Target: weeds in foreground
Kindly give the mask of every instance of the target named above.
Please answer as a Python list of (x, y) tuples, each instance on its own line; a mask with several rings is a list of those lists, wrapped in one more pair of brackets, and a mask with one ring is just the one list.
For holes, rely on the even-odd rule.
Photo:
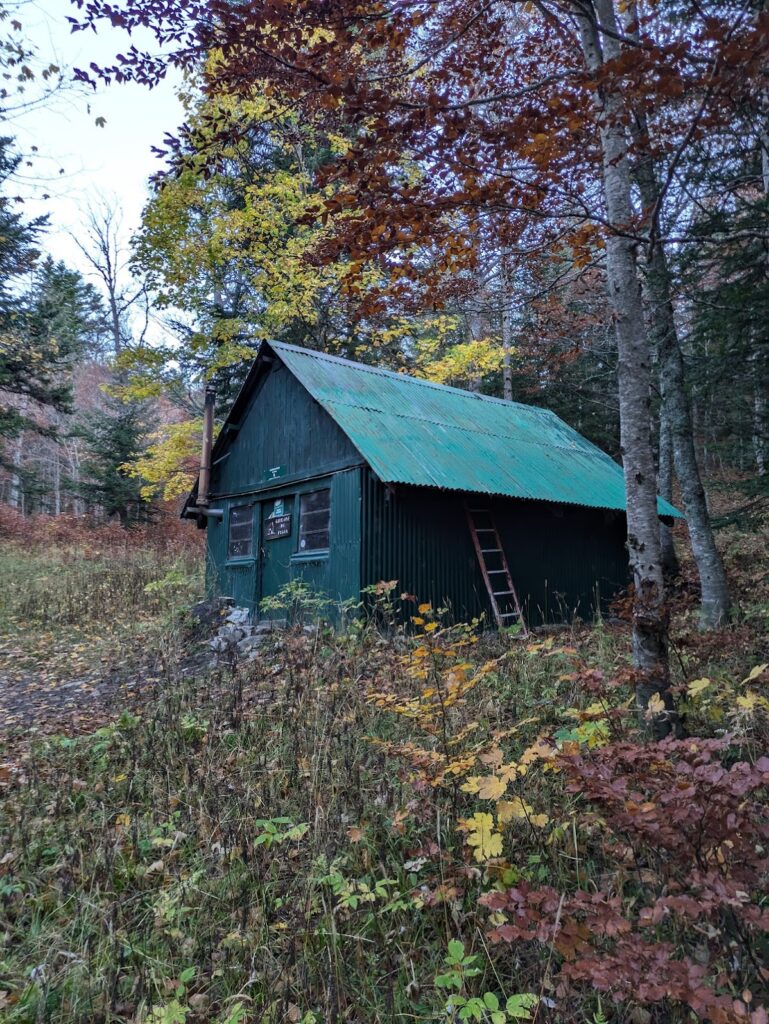
[(637, 742), (622, 651), (600, 629), (578, 641), (483, 639), (466, 627), (445, 627), (432, 608), (414, 606), (415, 634), (383, 634), (364, 624), (338, 634), (291, 632), (273, 638), (251, 665), (187, 678), (169, 648), (164, 679), (140, 716), (127, 714), (89, 737), (52, 739), (36, 746), (2, 781), (0, 1005), (8, 1024), (83, 1022), (379, 1022), (400, 1020), (684, 1022), (695, 1016), (719, 1023), (766, 1021), (767, 956), (766, 666), (729, 683), (732, 698), (710, 679), (687, 681), (688, 714), (711, 739), (647, 746)]

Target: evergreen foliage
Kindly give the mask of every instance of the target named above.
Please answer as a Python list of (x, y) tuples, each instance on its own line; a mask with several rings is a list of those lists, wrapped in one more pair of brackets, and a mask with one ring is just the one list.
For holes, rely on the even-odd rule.
[(22, 158), (12, 149), (12, 139), (3, 136), (0, 140), (0, 273), (0, 437), (13, 437), (25, 428), (33, 426), (34, 420), (26, 413), (26, 400), (64, 410), (68, 408), (70, 397), (68, 385), (59, 375), (68, 354), (50, 337), (33, 337), (28, 332), (29, 308), (23, 285), (24, 278), (32, 271), (39, 256), (38, 240), (45, 223), (45, 217), (29, 221), (13, 208), (13, 201), (7, 194), (8, 181), (18, 168)]
[(86, 442), (87, 453), (83, 466), (83, 478), (77, 489), (89, 504), (101, 508), (108, 518), (117, 517), (124, 526), (148, 520), (151, 509), (141, 490), (141, 481), (131, 474), (129, 468), (143, 450), (147, 430), (146, 409), (142, 403), (134, 402), (125, 403), (113, 397), (108, 397), (103, 409), (90, 413), (76, 431)]

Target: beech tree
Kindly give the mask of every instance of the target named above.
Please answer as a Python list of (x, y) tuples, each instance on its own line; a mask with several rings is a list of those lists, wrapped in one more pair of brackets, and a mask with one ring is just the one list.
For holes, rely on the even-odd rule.
[[(319, 201), (315, 216), (334, 227), (316, 257), (333, 260), (343, 251), (363, 275), (371, 265), (386, 266), (387, 291), (405, 304), (416, 295), (444, 305), (455, 282), (471, 278), (478, 266), (480, 238), (491, 233), (510, 261), (523, 263), (535, 252), (569, 250), (577, 266), (602, 250), (617, 341), (621, 443), (627, 495), (628, 543), (635, 587), (633, 640), (642, 706), (656, 693), (669, 706), (663, 579), (651, 418), (652, 340), (645, 328), (639, 257), (663, 244), (660, 215), (689, 147), (706, 133), (715, 134), (741, 104), (754, 100), (767, 53), (766, 15), (748, 4), (689, 0), (633, 6), (622, 0), (492, 0), (480, 8), (466, 0), (403, 0), (393, 5), (342, 0), (250, 0), (235, 7), (223, 0), (155, 2), (90, 0), (77, 27), (89, 27), (104, 19), (121, 28), (150, 24), (167, 47), (164, 57), (132, 49), (113, 66), (79, 73), (154, 84), (169, 64), (198, 68), (208, 53), (220, 56), (206, 67), (206, 87), (213, 92), (243, 96), (257, 79), (329, 130), (345, 125), (351, 143), (318, 171), (318, 184), (335, 183), (333, 194)], [(636, 201), (634, 167), (640, 152), (630, 127), (635, 116), (654, 123), (651, 156), (666, 156), (652, 211)], [(383, 300), (371, 292), (360, 305), (364, 312)]]

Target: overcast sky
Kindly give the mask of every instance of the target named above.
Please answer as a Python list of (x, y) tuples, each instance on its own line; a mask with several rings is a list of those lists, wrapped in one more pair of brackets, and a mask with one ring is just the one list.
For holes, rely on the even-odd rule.
[[(176, 78), (151, 91), (135, 85), (100, 86), (95, 92), (81, 89), (66, 91), (52, 104), (23, 114), (2, 130), (16, 137), (18, 147), (25, 152), (37, 145), (39, 153), (29, 179), (21, 190), (27, 198), (27, 215), (48, 213), (51, 221), (44, 248), (55, 257), (85, 271), (84, 261), (71, 236), (80, 232), (90, 203), (98, 202), (100, 196), (117, 201), (123, 209), (126, 235), (136, 226), (147, 194), (147, 180), (162, 164), (151, 152), (152, 145), (161, 145), (164, 133), (173, 131), (184, 118), (174, 91), (180, 80)], [(33, 0), (19, 9), (26, 39), (35, 43), (41, 59), (52, 60), (68, 70), (94, 61), (107, 63), (127, 45), (128, 35), (106, 27), (98, 34), (70, 31), (66, 16), (78, 13), (68, 0)], [(133, 35), (137, 46), (153, 47), (151, 39)], [(96, 126), (98, 116), (106, 119), (105, 127)], [(52, 197), (46, 201), (41, 197), (45, 191)]]

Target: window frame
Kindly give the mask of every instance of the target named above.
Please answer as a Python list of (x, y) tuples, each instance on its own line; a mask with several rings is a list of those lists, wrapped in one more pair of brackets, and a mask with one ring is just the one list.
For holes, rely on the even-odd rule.
[[(328, 485), (299, 493), (297, 496), (298, 500), (298, 517), (296, 558), (316, 558), (328, 555), (330, 550), (331, 528), (332, 489), (330, 480)], [(308, 531), (309, 535), (323, 533), (327, 534), (327, 542), (325, 546), (319, 547), (302, 547), (302, 540), (307, 538), (303, 528), (305, 515), (312, 515), (323, 511), (327, 514), (324, 528)], [(305, 511), (303, 502), (313, 496), (324, 492), (328, 494), (328, 505), (324, 508)]]
[[(228, 514), (227, 547), (227, 563), (235, 562), (254, 561), (256, 547), (254, 537), (255, 510), (256, 506), (254, 502), (245, 502), (230, 506)], [(246, 509), (250, 512), (248, 543), (249, 552), (241, 554), (232, 554), (232, 546), (233, 542), (232, 538), (233, 518), (234, 514)], [(236, 526), (244, 526), (246, 523), (237, 523)], [(235, 543), (243, 543), (242, 540)]]

